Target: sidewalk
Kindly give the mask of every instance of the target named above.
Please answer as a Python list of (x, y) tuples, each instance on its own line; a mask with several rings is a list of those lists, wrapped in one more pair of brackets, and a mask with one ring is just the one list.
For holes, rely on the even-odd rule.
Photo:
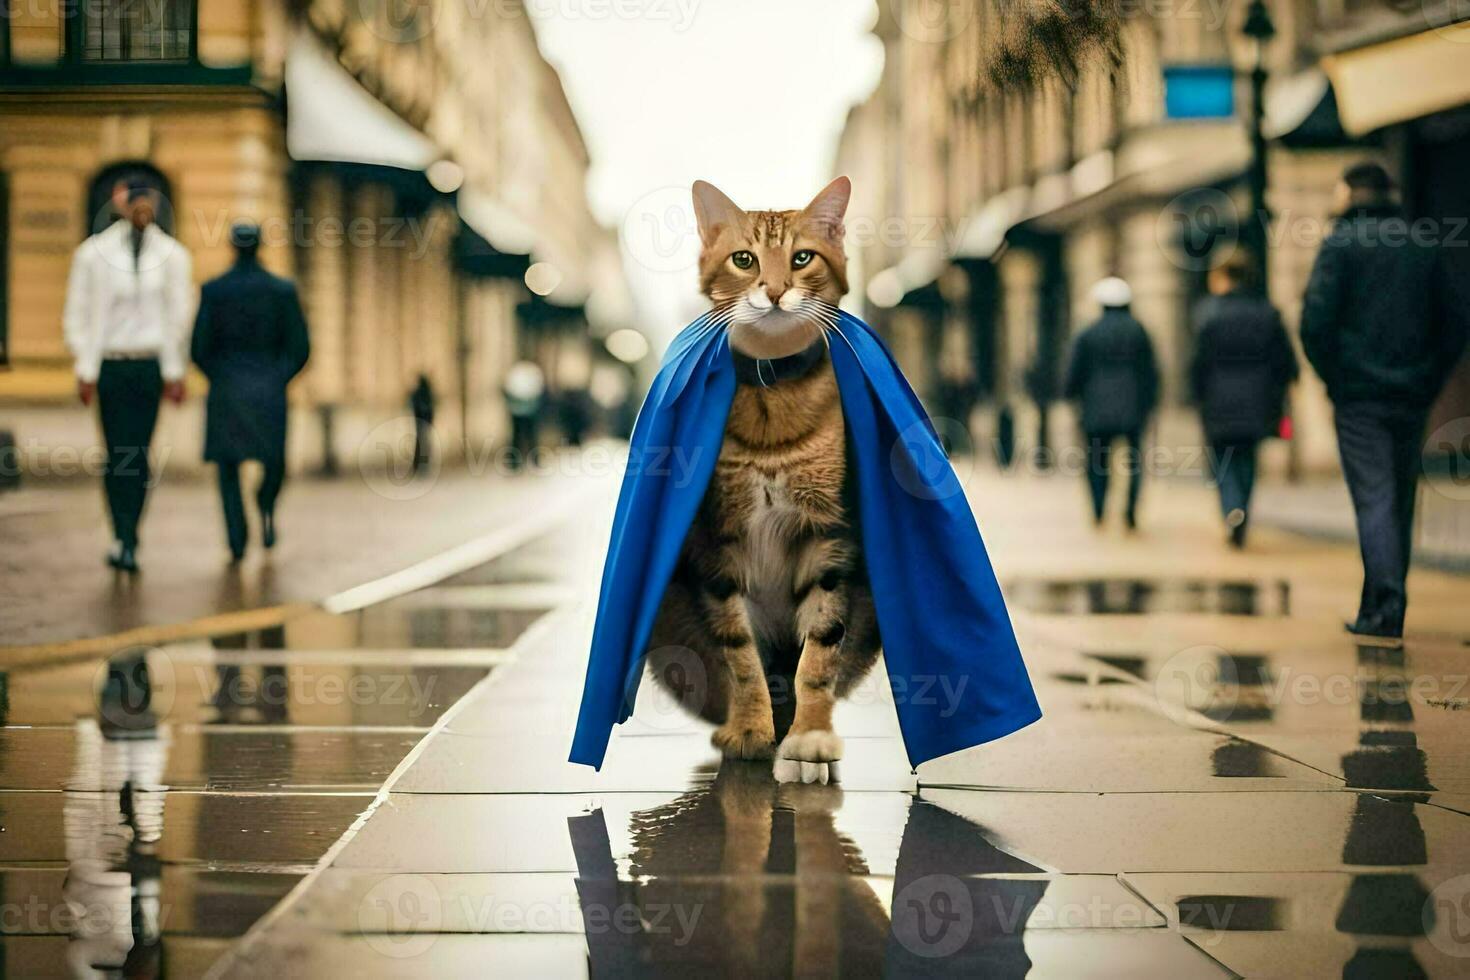
[(279, 544), (269, 553), (258, 547), (259, 522), (251, 507), (252, 549), (242, 566), (230, 566), (216, 490), (211, 480), (165, 480), (150, 493), (139, 557), (144, 570), (135, 579), (113, 573), (102, 561), (110, 542), (101, 487), (90, 482), (21, 490), (0, 497), (0, 659), (16, 660), (100, 649), (98, 637), (115, 649), (119, 635), (131, 642), (155, 642), (212, 628), (197, 621), (209, 617), (219, 631), (278, 622), (284, 611), (381, 578), (497, 530), (532, 529), (565, 514), (582, 495), (607, 492), (613, 475), (604, 456), (558, 453), (543, 472), (509, 475), (492, 470), (478, 476), (448, 468), (436, 478), (397, 480), (384, 473), (347, 475), (329, 480), (304, 477), (289, 480), (278, 506)]
[[(1341, 478), (1328, 480), (1315, 480), (1297, 484), (1271, 483), (1262, 485), (1254, 515), (1256, 522), (1330, 540), (1356, 544), (1355, 518), (1347, 487)], [(1451, 571), (1470, 572), (1470, 491), (1440, 475), (1420, 480), (1414, 546), (1414, 561), (1424, 565)]]
[(1150, 487), (1140, 534), (1088, 530), (1081, 487), (1053, 479), (1011, 479), (973, 472), (967, 480), (1047, 717), (1008, 739), (907, 770), (885, 687), (875, 682), (840, 708), (837, 726), (848, 742), (840, 786), (777, 785), (760, 764), (720, 764), (704, 729), (645, 688), (634, 719), (617, 731), (602, 773), (564, 763), (577, 703), (606, 513), (588, 531), (561, 535), (544, 550), (565, 559), (537, 568), (561, 583), (567, 597), (512, 645), (506, 662), (447, 713), (397, 769), (367, 811), (277, 908), (215, 966), (212, 976), (481, 976), (657, 976), (795, 974), (1159, 977), (1460, 975), (1469, 951), (1455, 918), (1470, 859), (1470, 773), (1462, 759), (1470, 722), (1463, 579), (1416, 569), (1408, 642), (1402, 651), (1355, 645), (1339, 626), (1358, 589), (1352, 550), (1262, 528), (1244, 554), (1225, 548), (1207, 488)]

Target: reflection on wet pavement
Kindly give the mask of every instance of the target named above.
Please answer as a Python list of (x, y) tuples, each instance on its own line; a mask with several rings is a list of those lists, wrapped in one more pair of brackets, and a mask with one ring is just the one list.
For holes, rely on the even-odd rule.
[[(0, 909), (0, 976), (201, 976), (226, 949), (289, 892), (374, 800), (378, 788), (446, 711), (504, 660), (506, 647), (542, 614), (548, 595), (517, 595), (510, 585), (466, 591), (438, 588), (339, 617), (315, 612), (246, 632), (209, 636), (159, 647), (122, 649), (104, 660), (40, 664), (0, 673)], [(502, 582), (519, 570), (515, 560), (497, 559), (485, 577)]]
[(1290, 613), (1290, 584), (1285, 581), (1217, 581), (1182, 579), (1152, 580), (1099, 578), (1076, 580), (1044, 579), (1020, 579), (1006, 584), (1005, 593), (1012, 604), (1036, 613), (1100, 615), (1111, 614), (1186, 613), (1213, 613), (1248, 616), (1284, 616)]

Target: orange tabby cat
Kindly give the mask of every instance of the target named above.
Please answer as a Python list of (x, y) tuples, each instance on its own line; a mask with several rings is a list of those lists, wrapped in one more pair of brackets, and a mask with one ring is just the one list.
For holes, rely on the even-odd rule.
[(826, 347), (826, 329), (834, 322), (837, 302), (847, 290), (842, 222), (852, 187), (846, 177), (836, 179), (800, 211), (744, 211), (712, 185), (701, 181), (692, 186), (701, 241), (701, 290), (713, 302), (713, 320), (727, 326), (738, 380), (716, 468), (662, 603), (648, 652), (653, 675), (668, 682), (668, 665), (686, 649), (698, 655), (706, 681), (700, 714), (719, 725), (712, 740), (727, 756), (827, 763), (842, 757), (842, 742), (832, 730), (833, 705), (874, 665), (881, 643), (857, 529), (847, 463), (846, 434), (837, 383)]

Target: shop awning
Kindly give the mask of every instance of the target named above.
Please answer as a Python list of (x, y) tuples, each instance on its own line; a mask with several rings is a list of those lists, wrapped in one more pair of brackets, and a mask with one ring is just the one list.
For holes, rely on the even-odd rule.
[(284, 72), (287, 95), (287, 150), (293, 160), (375, 165), (422, 172), (443, 155), (434, 142), (368, 93), (341, 65), (320, 39), (305, 27), (295, 33), (288, 48)]
[(468, 226), (500, 252), (507, 254), (530, 255), (536, 250), (538, 236), (532, 227), (514, 212), (490, 195), (465, 186), (457, 193), (457, 205), (461, 217)]
[(1462, 23), (1326, 56), (1322, 63), (1336, 93), (1338, 110), (1344, 130), (1354, 137), (1391, 125), (1470, 103), (1470, 23)]

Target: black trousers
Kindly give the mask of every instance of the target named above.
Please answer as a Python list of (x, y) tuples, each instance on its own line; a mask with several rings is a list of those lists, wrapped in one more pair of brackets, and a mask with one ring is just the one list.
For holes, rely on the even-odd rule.
[(512, 455), (511, 460), (513, 467), (518, 469), (528, 463), (537, 445), (538, 419), (534, 416), (513, 414), (511, 420), (512, 425), (511, 438)]
[[(246, 546), (248, 529), (242, 496), (239, 469), (241, 461), (218, 461), (218, 480), (228, 542), (232, 552), (242, 552)], [(272, 515), (285, 477), (285, 459), (281, 457), (263, 460), (264, 474), (256, 493), (257, 505), (262, 516)]]
[(107, 456), (103, 478), (115, 538), (127, 547), (136, 547), (138, 540), (138, 529), (151, 480), (149, 452), (159, 410), (163, 384), (158, 361), (149, 360), (103, 360), (97, 384), (97, 398)]
[(1364, 575), (1357, 625), (1362, 628), (1401, 632), (1407, 601), (1405, 583), (1411, 556), (1414, 511), (1427, 411), (1377, 402), (1352, 402), (1335, 405), (1335, 422), (1343, 470), (1355, 510)]
[(1087, 474), (1095, 519), (1102, 521), (1110, 479), (1113, 442), (1121, 437), (1127, 445), (1129, 467), (1129, 482), (1127, 512), (1131, 524), (1135, 514), (1142, 483), (1141, 430), (1120, 433), (1087, 433)]

